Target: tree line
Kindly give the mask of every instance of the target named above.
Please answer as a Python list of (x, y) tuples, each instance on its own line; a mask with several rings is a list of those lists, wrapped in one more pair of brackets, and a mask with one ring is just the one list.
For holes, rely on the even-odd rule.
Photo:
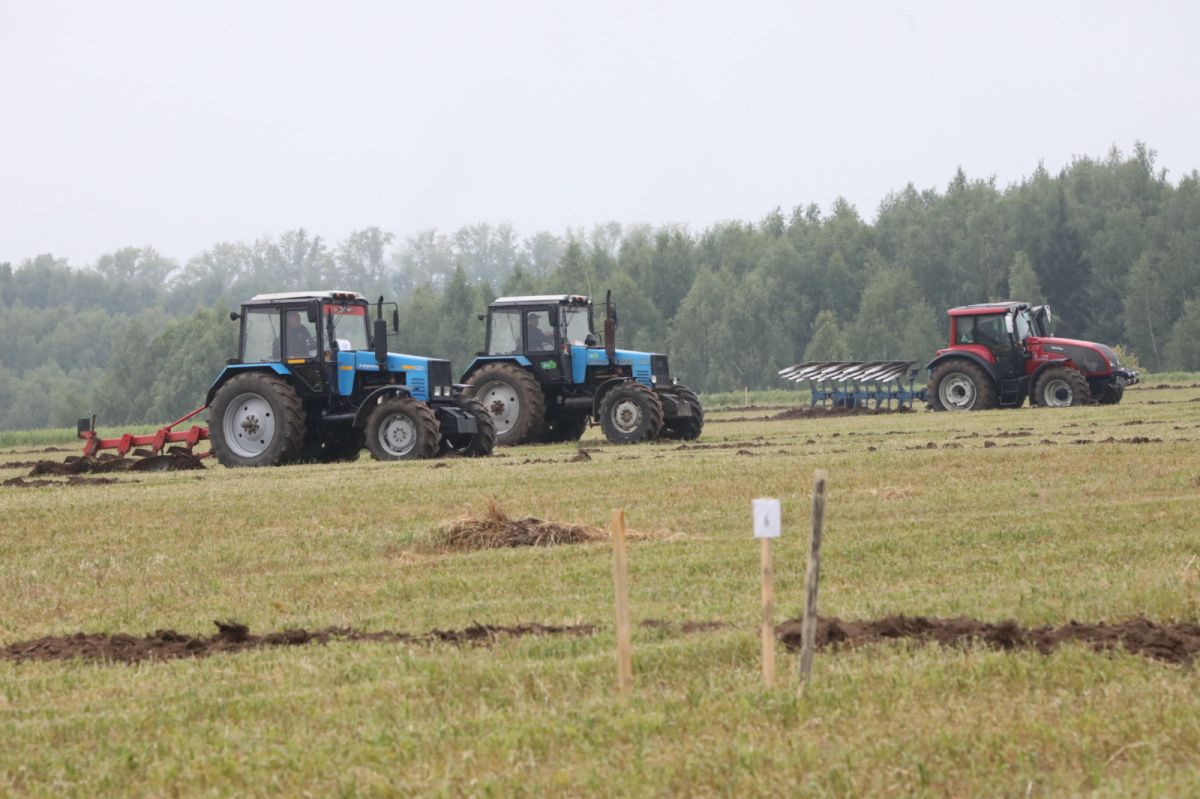
[(883, 200), (872, 222), (840, 198), (826, 212), (814, 204), (773, 210), (757, 221), (728, 221), (695, 232), (685, 227), (608, 224), (522, 236), (510, 225), (471, 224), (449, 234), (430, 229), (402, 239), (378, 227), (365, 228), (333, 243), (302, 228), (250, 242), (221, 242), (180, 263), (150, 247), (120, 249), (79, 268), (49, 253), (0, 266), (0, 430), (65, 425), (94, 410), (105, 425), (170, 420), (201, 403), (210, 382), (236, 350), (236, 327), (226, 313), (257, 292), (341, 287), (399, 301), (401, 328), (393, 349), (448, 358), (461, 370), (484, 341), (478, 314), (500, 293), (614, 293), (620, 309), (619, 345), (669, 353), (673, 372), (701, 391), (780, 386), (775, 371), (803, 359), (927, 359), (946, 339), (946, 307), (1009, 298), (1053, 305), (1057, 334), (1117, 344), (1149, 370), (1200, 370), (1200, 176), (1195, 170), (1173, 182), (1155, 163), (1155, 153), (1140, 143), (1128, 155), (1113, 148), (1104, 158), (1080, 157), (1054, 175), (1041, 166), (1007, 188), (957, 171), (943, 190), (906, 187)]

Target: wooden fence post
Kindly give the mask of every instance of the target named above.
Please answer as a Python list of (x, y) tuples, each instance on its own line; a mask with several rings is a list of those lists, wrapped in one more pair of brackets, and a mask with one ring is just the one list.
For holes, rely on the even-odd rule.
[(621, 697), (625, 698), (629, 696), (632, 687), (631, 634), (628, 569), (626, 549), (626, 529), (623, 509), (614, 509), (612, 515), (613, 565), (616, 617), (616, 646), (618, 673), (618, 691)]
[(806, 601), (802, 626), (802, 642), (800, 658), (800, 668), (801, 688), (811, 681), (813, 654), (817, 629), (817, 607), (820, 566), (820, 553), (823, 531), (823, 520), (825, 507), (827, 475), (824, 470), (816, 470), (814, 474), (814, 487), (812, 513), (812, 537), (806, 576)]

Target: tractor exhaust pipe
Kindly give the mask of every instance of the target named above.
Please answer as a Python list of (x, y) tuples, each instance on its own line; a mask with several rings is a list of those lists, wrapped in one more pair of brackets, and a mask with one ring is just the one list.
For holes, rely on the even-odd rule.
[(377, 302), (377, 314), (373, 330), (373, 344), (375, 359), (381, 372), (386, 370), (388, 346), (387, 335), (387, 325), (383, 317), (383, 296), (381, 295)]
[(617, 316), (615, 306), (612, 300), (612, 293), (609, 289), (606, 294), (606, 316), (604, 325), (605, 348), (608, 359), (610, 365), (615, 362), (615, 332), (617, 324)]

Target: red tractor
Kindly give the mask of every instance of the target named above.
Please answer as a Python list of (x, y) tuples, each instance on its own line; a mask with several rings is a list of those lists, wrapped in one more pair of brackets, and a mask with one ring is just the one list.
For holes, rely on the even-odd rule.
[(1125, 387), (1138, 382), (1138, 372), (1121, 367), (1116, 352), (1105, 344), (1053, 337), (1050, 328), (1052, 319), (1049, 306), (1035, 306), (1014, 302), (962, 306), (950, 310), (950, 344), (928, 364), (929, 376), (927, 399), (930, 409), (960, 411), (1022, 406), (1027, 396), (1033, 406), (1064, 407), (1090, 403), (1115, 404), (1121, 401)]

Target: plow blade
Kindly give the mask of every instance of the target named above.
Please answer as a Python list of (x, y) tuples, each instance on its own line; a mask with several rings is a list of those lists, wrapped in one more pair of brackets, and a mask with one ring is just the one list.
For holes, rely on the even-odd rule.
[(811, 393), (811, 405), (816, 406), (847, 408), (912, 409), (914, 401), (926, 401), (926, 391), (923, 385), (918, 389), (916, 384), (920, 371), (915, 361), (877, 361), (873, 362), (807, 362), (788, 367), (779, 371), (780, 378), (798, 383), (807, 383)]
[[(131, 465), (131, 469), (139, 471), (165, 471), (194, 467), (187, 465), (211, 454), (207, 451), (195, 456), (192, 451), (195, 446), (208, 438), (208, 428), (194, 425), (184, 430), (174, 430), (177, 426), (206, 410), (208, 406), (202, 406), (149, 435), (124, 434), (113, 438), (103, 438), (95, 432), (95, 417), (78, 419), (77, 436), (84, 441), (83, 458), (88, 461), (98, 458), (106, 460), (140, 459)], [(104, 450), (115, 450), (117, 454), (103, 453)]]

